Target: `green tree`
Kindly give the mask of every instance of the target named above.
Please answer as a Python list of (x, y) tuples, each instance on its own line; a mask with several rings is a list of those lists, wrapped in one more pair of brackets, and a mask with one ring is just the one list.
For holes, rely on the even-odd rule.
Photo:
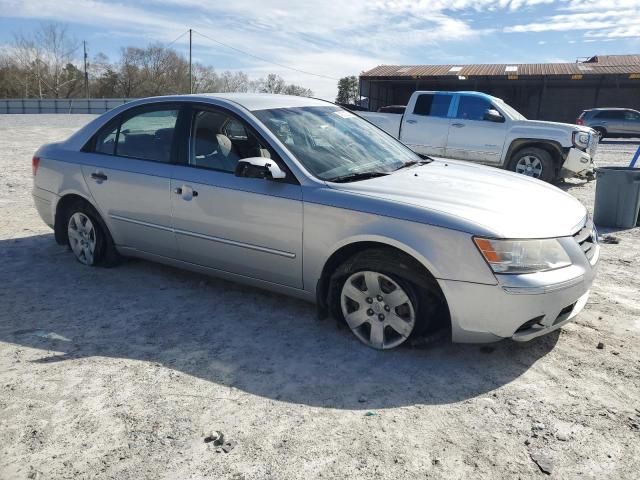
[(338, 93), (336, 99), (336, 103), (349, 104), (354, 104), (358, 101), (359, 97), (359, 82), (358, 77), (354, 76), (349, 76), (341, 78), (338, 82)]

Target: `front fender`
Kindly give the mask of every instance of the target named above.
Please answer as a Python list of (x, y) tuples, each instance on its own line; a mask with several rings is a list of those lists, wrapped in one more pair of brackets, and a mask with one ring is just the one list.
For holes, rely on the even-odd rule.
[(321, 277), (325, 266), (334, 254), (346, 246), (366, 242), (390, 246), (406, 253), (418, 261), (437, 279), (445, 279), (490, 284), (496, 284), (496, 279), (473, 244), (472, 237), (469, 233), (390, 217), (313, 203), (304, 203), (304, 260), (303, 271), (305, 288), (312, 293)]

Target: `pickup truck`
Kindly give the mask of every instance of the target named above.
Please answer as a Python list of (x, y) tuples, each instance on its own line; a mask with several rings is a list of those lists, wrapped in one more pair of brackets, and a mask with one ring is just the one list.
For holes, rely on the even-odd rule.
[(412, 95), (403, 114), (368, 112), (356, 112), (361, 116), (404, 143), (418, 154), (471, 161), (502, 168), (550, 182), (560, 178), (576, 176), (589, 179), (593, 178), (594, 168), (593, 160), (599, 139), (598, 133), (588, 127), (554, 122), (529, 120), (501, 99), (479, 92), (416, 91)]

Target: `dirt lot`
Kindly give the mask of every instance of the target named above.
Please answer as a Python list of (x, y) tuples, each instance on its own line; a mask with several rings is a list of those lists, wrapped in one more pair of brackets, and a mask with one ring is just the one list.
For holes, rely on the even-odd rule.
[[(544, 476), (534, 458), (557, 478), (638, 478), (640, 459), (640, 228), (611, 232), (621, 243), (603, 245), (600, 272), (585, 312), (563, 330), (524, 345), (508, 341), (484, 347), (440, 342), (426, 348), (379, 352), (365, 348), (332, 321), (317, 321), (313, 306), (281, 296), (141, 261), (130, 261), (115, 269), (94, 269), (81, 266), (64, 247), (58, 246), (32, 206), (30, 157), (41, 143), (62, 139), (90, 119), (87, 115), (0, 116), (0, 479), (42, 478), (182, 479), (217, 478), (246, 479), (377, 478), (527, 478)], [(627, 164), (639, 142), (613, 142), (600, 145), (599, 164)], [(591, 208), (596, 184), (573, 181), (563, 187)], [(216, 429), (236, 445), (229, 453), (220, 452), (203, 438)]]

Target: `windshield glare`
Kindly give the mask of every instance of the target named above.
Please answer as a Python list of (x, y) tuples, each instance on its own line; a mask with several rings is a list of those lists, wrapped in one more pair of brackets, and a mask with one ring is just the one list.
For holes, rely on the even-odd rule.
[(336, 106), (284, 108), (256, 111), (252, 113), (283, 142), (295, 157), (316, 177), (328, 181), (354, 174), (389, 173), (410, 162), (420, 161), (420, 157), (396, 140), (355, 114)]

